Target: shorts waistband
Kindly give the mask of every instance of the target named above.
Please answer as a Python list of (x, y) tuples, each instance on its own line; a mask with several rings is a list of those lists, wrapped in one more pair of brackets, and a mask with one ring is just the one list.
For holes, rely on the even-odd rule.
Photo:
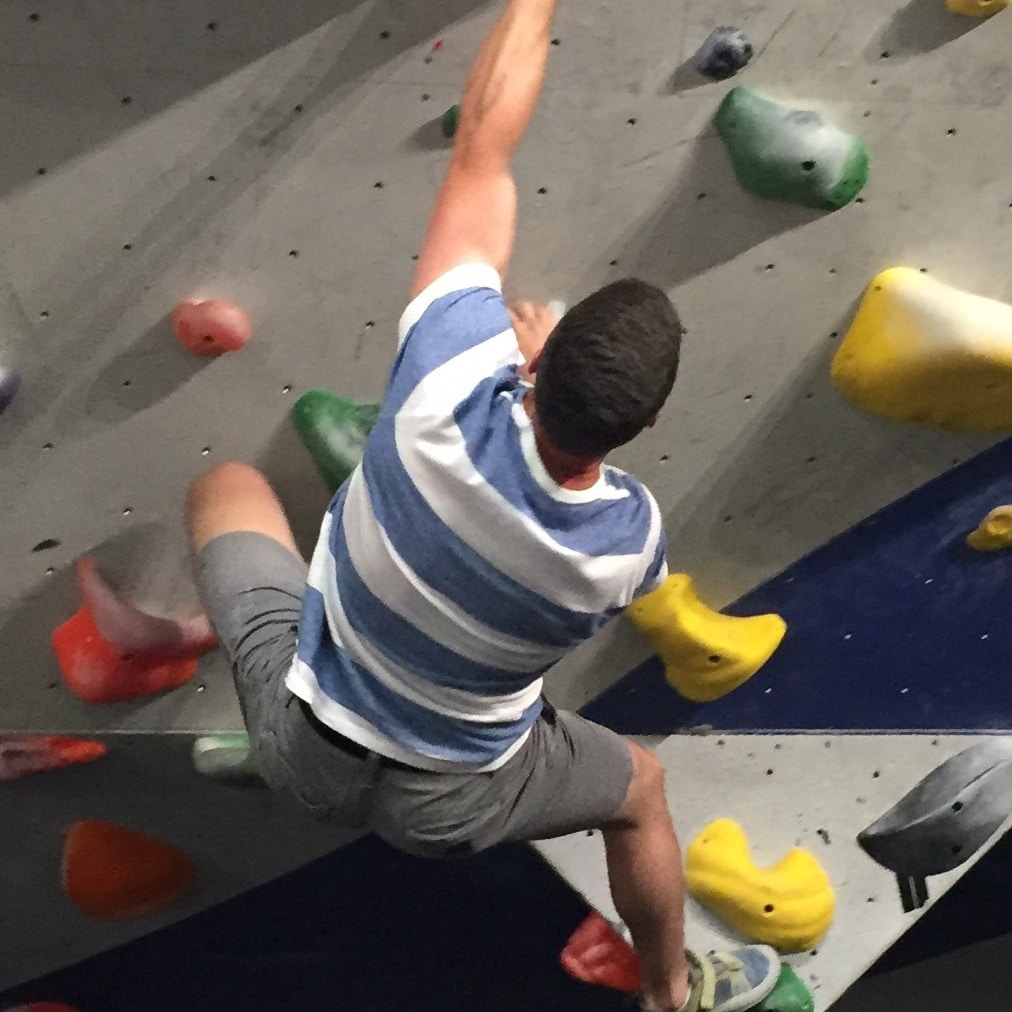
[(300, 698), (295, 697), (307, 721), (317, 735), (329, 744), (346, 754), (364, 760), (374, 758), (380, 767), (418, 773), (422, 771), (418, 768), (382, 755), (348, 738), (322, 722), (316, 715), (309, 704)]

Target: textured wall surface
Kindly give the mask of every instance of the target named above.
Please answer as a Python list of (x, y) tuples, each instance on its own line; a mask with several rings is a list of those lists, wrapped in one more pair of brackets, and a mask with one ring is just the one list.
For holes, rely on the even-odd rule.
[[(49, 631), (76, 608), (72, 560), (92, 552), (126, 592), (160, 609), (191, 596), (180, 524), (185, 484), (211, 463), (235, 457), (261, 465), (277, 485), (304, 547), (311, 545), (327, 497), (286, 416), (296, 396), (319, 385), (351, 397), (381, 396), (418, 243), (448, 155), (437, 119), (458, 98), (467, 67), (499, 6), (460, 0), (288, 0), (283, 9), (234, 0), (136, 0), (127, 6), (88, 0), (9, 0), (0, 11), (0, 116), (6, 145), (0, 171), (0, 366), (19, 368), (25, 385), (0, 420), (0, 640), (4, 677), (0, 728), (146, 733), (237, 728), (241, 722), (226, 666), (206, 658), (194, 683), (158, 699), (91, 708), (63, 689), (49, 646)], [(1012, 299), (1007, 267), (1012, 247), (1009, 14), (981, 22), (946, 15), (941, 0), (761, 3), (648, 0), (633, 4), (562, 1), (545, 97), (516, 163), (522, 217), (509, 295), (573, 301), (611, 278), (636, 273), (668, 289), (688, 326), (683, 373), (659, 424), (613, 459), (646, 480), (662, 504), (674, 567), (692, 573), (710, 605), (726, 604), (878, 508), (989, 445), (991, 438), (922, 432), (863, 415), (829, 388), (828, 361), (866, 282), (881, 268), (905, 263), (989, 297)], [(870, 145), (873, 174), (860, 200), (831, 215), (756, 199), (740, 190), (709, 120), (732, 83), (754, 84), (785, 101), (820, 109)], [(233, 297), (253, 313), (257, 335), (243, 352), (212, 361), (193, 359), (173, 341), (166, 318), (177, 301), (192, 295)], [(558, 668), (548, 684), (557, 702), (580, 706), (648, 656), (651, 650), (619, 621)], [(736, 82), (709, 85), (683, 65), (715, 24), (739, 25), (755, 43), (756, 57)], [(39, 940), (34, 968), (96, 948), (83, 931), (58, 954)], [(25, 845), (21, 828), (7, 822), (0, 834), (5, 863)], [(32, 832), (55, 832), (68, 816), (51, 806)], [(248, 884), (266, 876), (267, 864), (249, 869)], [(118, 772), (107, 789), (126, 790)]]

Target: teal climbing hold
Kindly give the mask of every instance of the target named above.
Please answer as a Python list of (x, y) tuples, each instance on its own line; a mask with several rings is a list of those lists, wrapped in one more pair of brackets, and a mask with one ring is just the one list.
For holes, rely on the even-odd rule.
[(256, 765), (249, 735), (243, 732), (205, 736), (195, 739), (192, 750), (192, 761), (197, 772), (214, 779), (237, 783), (265, 786)]
[(827, 209), (837, 209), (849, 203), (863, 188), (868, 178), (869, 154), (861, 139), (838, 128), (818, 112), (786, 106), (750, 87), (738, 86), (726, 94), (714, 118), (715, 127), (727, 146), (736, 175), (743, 186), (759, 195)]
[(442, 129), (445, 137), (452, 139), (458, 130), (459, 124), (461, 107), (458, 103), (447, 109), (442, 118)]
[(331, 491), (335, 492), (351, 474), (361, 458), (367, 436), (375, 424), (380, 411), (380, 404), (371, 402), (357, 402), (342, 398), (323, 390), (312, 390), (301, 396), (292, 409), (292, 419), (303, 443)]
[(755, 1012), (814, 1012), (814, 1003), (811, 995), (805, 985), (789, 965), (783, 964), (776, 984), (773, 990), (761, 1004), (756, 1007)]

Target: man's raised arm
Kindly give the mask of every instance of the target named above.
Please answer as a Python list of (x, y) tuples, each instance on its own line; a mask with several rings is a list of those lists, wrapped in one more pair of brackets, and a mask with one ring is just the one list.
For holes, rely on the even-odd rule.
[(483, 44), (469, 76), (461, 106), (460, 123), (447, 174), (428, 228), (412, 285), (412, 298), (452, 267), (471, 261), (489, 263), (504, 275), (512, 252), (516, 220), (516, 193), (511, 171), (511, 158), (528, 125), (542, 86), (551, 42), (550, 25), (558, 0), (512, 0)]

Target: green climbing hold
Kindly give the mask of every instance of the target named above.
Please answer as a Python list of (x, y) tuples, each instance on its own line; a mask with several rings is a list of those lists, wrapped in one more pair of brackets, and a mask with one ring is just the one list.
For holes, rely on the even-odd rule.
[(461, 107), (458, 103), (447, 109), (442, 118), (442, 129), (445, 137), (452, 139), (458, 131)]
[(756, 1006), (755, 1012), (814, 1012), (814, 1003), (811, 995), (805, 985), (789, 965), (783, 963), (780, 974), (774, 989), (760, 1005)]
[(744, 187), (760, 195), (827, 209), (837, 209), (847, 204), (860, 192), (868, 178), (869, 154), (861, 139), (838, 128), (818, 112), (786, 106), (750, 87), (740, 86), (730, 91), (721, 103), (714, 120), (717, 131), (727, 146), (736, 175)]
[(256, 766), (249, 735), (243, 732), (199, 737), (195, 740), (192, 749), (192, 761), (197, 772), (211, 778), (230, 782), (264, 786), (263, 781)]
[(376, 422), (380, 411), (380, 403), (357, 402), (342, 398), (323, 390), (312, 390), (301, 396), (292, 409), (293, 421), (302, 441), (331, 491), (335, 492), (348, 478), (361, 459), (366, 439)]

